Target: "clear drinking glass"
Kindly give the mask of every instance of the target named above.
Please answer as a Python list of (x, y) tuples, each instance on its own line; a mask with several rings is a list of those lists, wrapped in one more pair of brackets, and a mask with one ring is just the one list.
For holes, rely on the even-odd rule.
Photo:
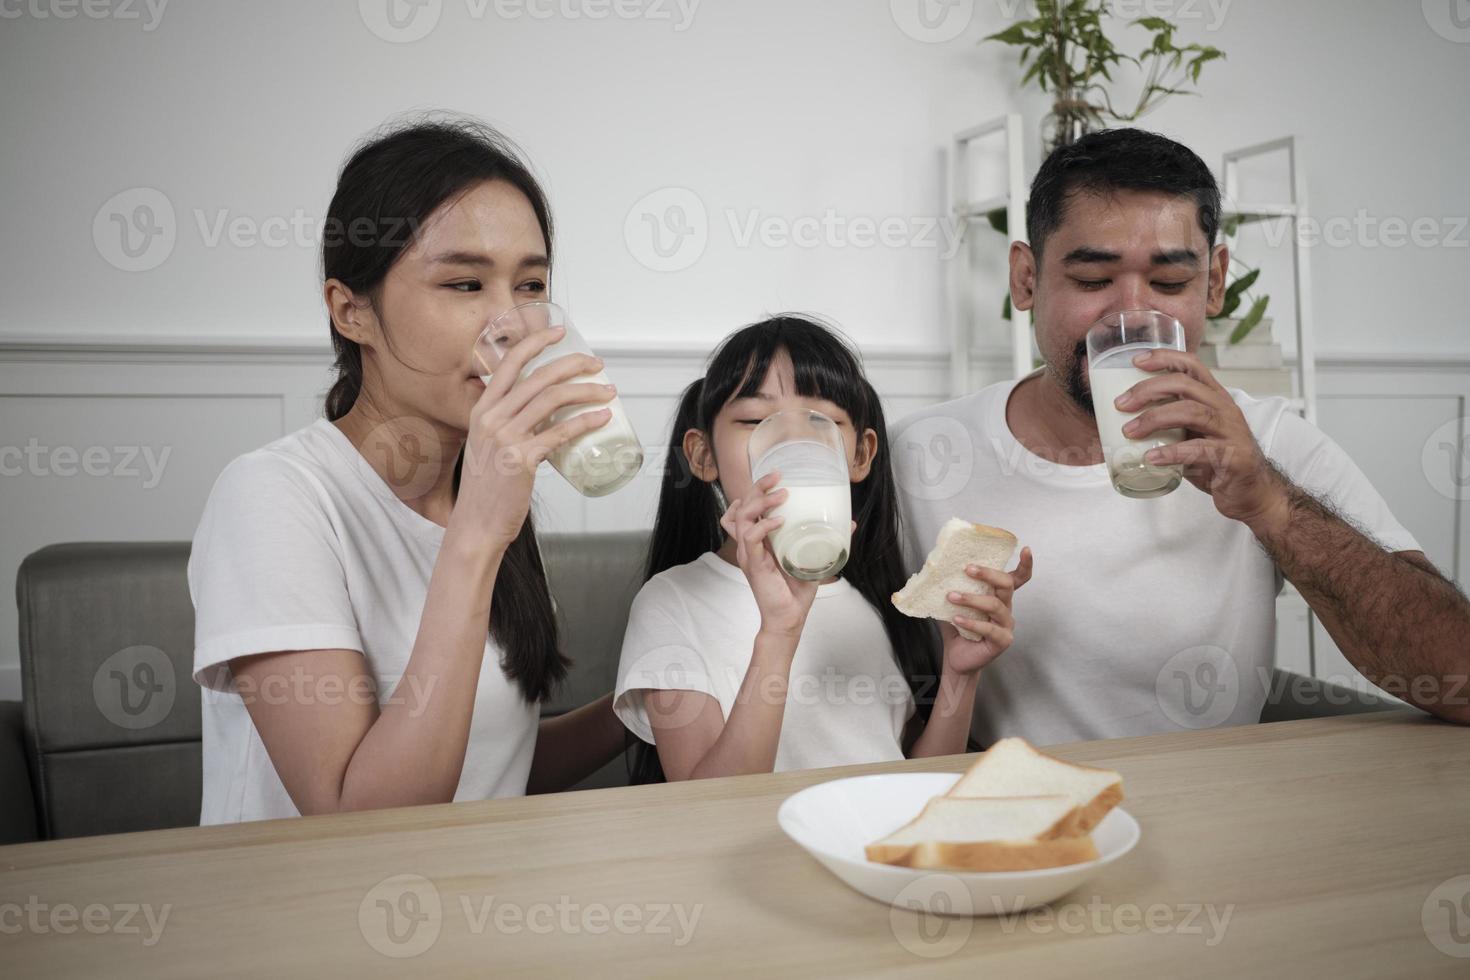
[(1123, 412), (1115, 408), (1115, 399), (1132, 386), (1155, 375), (1133, 365), (1134, 357), (1157, 348), (1185, 350), (1184, 328), (1175, 318), (1151, 309), (1115, 312), (1094, 323), (1087, 335), (1090, 387), (1099, 437), (1114, 489), (1119, 493), (1134, 498), (1160, 497), (1174, 491), (1183, 480), (1182, 465), (1154, 466), (1143, 460), (1149, 450), (1183, 441), (1185, 430), (1176, 428), (1154, 432), (1142, 439), (1130, 439), (1122, 433), (1123, 426), (1143, 411)]
[(781, 473), (778, 486), (787, 490), (787, 499), (767, 516), (782, 516), (785, 522), (769, 536), (773, 553), (786, 573), (803, 581), (819, 581), (836, 575), (847, 562), (851, 543), (851, 488), (845, 443), (838, 425), (831, 418), (810, 410), (785, 410), (765, 418), (752, 432), (748, 446), (753, 483), (777, 469)]
[[(578, 492), (590, 498), (607, 495), (626, 485), (639, 472), (645, 454), (619, 397), (609, 403), (576, 405), (560, 409), (549, 417), (542, 429), (578, 415), (603, 408), (611, 409), (611, 417), (605, 425), (586, 433), (555, 451), (548, 461)], [(475, 342), (475, 354), (485, 372), (481, 377), (487, 383), (506, 353), (518, 342), (536, 332), (563, 326), (566, 332), (562, 339), (533, 358), (522, 371), (522, 378), (550, 361), (571, 354), (592, 352), (563, 309), (550, 302), (536, 302), (513, 307), (494, 319)], [(572, 379), (576, 383), (610, 384), (607, 374), (602, 371)]]

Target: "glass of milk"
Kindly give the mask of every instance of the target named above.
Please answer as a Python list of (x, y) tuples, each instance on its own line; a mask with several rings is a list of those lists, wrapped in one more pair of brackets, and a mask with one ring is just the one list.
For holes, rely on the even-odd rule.
[(1136, 384), (1157, 375), (1134, 366), (1134, 358), (1156, 348), (1185, 351), (1184, 327), (1175, 319), (1155, 310), (1114, 312), (1093, 324), (1087, 335), (1090, 388), (1101, 445), (1113, 486), (1119, 493), (1132, 498), (1151, 498), (1165, 495), (1176, 489), (1183, 480), (1182, 465), (1152, 466), (1143, 459), (1149, 450), (1183, 441), (1185, 431), (1176, 428), (1158, 431), (1138, 440), (1124, 436), (1122, 427), (1143, 411), (1123, 412), (1115, 408), (1115, 398)]
[(753, 483), (775, 470), (780, 472), (779, 487), (787, 491), (787, 499), (767, 515), (784, 517), (784, 522), (769, 537), (774, 556), (788, 575), (804, 581), (819, 581), (836, 575), (847, 562), (851, 541), (851, 488), (845, 443), (837, 423), (822, 413), (806, 410), (785, 410), (765, 418), (752, 432), (748, 445)]
[[(627, 484), (639, 472), (645, 454), (619, 397), (608, 403), (574, 405), (555, 411), (537, 431), (586, 412), (607, 408), (611, 410), (609, 422), (560, 447), (549, 458), (549, 462), (578, 492), (588, 497), (606, 496)], [(549, 302), (535, 302), (514, 307), (494, 319), (475, 342), (475, 354), (485, 373), (480, 376), (487, 383), (509, 348), (536, 332), (562, 326), (566, 331), (562, 339), (533, 358), (522, 371), (523, 378), (550, 361), (572, 354), (592, 352), (561, 307)], [(572, 379), (572, 383), (611, 384), (605, 372), (601, 371)]]

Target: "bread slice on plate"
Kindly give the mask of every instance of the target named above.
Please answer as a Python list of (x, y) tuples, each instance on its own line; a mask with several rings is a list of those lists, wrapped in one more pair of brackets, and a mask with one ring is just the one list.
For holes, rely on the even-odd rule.
[[(932, 618), (951, 623), (956, 615), (967, 615), (967, 609), (948, 602), (947, 595), (955, 591), (990, 595), (994, 589), (965, 575), (966, 566), (972, 564), (1003, 571), (1016, 549), (1017, 538), (1009, 531), (953, 518), (941, 528), (935, 545), (922, 566), (892, 598), (893, 605), (906, 615), (917, 618)], [(979, 640), (980, 636), (972, 631), (956, 626), (959, 633), (968, 639)]]
[(919, 816), (889, 836), (865, 847), (869, 861), (915, 868), (989, 872), (1035, 870), (1085, 862), (1099, 857), (1091, 837), (1064, 835), (1075, 809), (1067, 796), (1048, 796), (997, 798), (973, 798), (942, 796), (931, 799)]
[(1065, 829), (1065, 833), (1082, 834), (1090, 832), (1123, 797), (1122, 778), (1118, 772), (1065, 762), (1040, 752), (1023, 739), (1014, 737), (998, 740), (966, 771), (946, 796), (955, 798), (1033, 795), (1065, 797), (1075, 810)]

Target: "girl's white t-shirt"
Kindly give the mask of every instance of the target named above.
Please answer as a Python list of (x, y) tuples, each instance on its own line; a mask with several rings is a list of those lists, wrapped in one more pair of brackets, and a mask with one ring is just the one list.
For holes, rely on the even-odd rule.
[[(247, 711), (246, 697), (323, 704), (372, 697), (380, 706), (393, 699), (421, 711), (431, 691), (428, 683), (398, 687), (418, 633), (429, 581), (446, 530), (405, 505), (336, 425), (324, 419), (230, 462), (213, 486), (194, 537), (187, 578), (196, 614), (194, 676), (202, 689), (203, 771), (202, 825), (300, 815), (277, 774)], [(501, 651), (489, 637), (489, 624), (464, 763), (455, 800), (524, 795), (536, 738), (539, 712), (500, 669)], [(296, 670), (279, 688), (238, 690), (227, 664), (230, 659), (267, 652), (334, 648), (361, 651), (375, 689), (355, 691)]]
[[(776, 772), (902, 759), (902, 729), (914, 710), (911, 689), (895, 660), (879, 614), (847, 580), (820, 585), (793, 659), (775, 765)], [(693, 690), (713, 696), (728, 721), (751, 659), (761, 614), (742, 571), (710, 552), (692, 562), (666, 570), (649, 580), (634, 599), (622, 649), (613, 708), (626, 727), (646, 742), (655, 742), (642, 697), (645, 689)]]

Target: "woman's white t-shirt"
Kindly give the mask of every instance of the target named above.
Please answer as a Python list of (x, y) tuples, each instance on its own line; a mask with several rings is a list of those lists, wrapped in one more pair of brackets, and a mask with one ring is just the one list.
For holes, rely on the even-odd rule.
[[(783, 771), (902, 759), (902, 729), (914, 710), (911, 688), (895, 661), (879, 614), (848, 581), (820, 584), (793, 660), (774, 769)], [(751, 659), (761, 614), (742, 571), (710, 552), (690, 563), (666, 570), (649, 580), (634, 599), (622, 650), (613, 708), (626, 727), (646, 742), (655, 742), (642, 697), (645, 689), (693, 690), (713, 696), (728, 721)]]
[[(446, 530), (405, 505), (334, 423), (322, 420), (230, 462), (214, 484), (193, 541), (187, 576), (196, 614), (194, 676), (202, 688), (203, 768), (202, 825), (300, 815), (277, 774), (247, 711), (245, 696), (326, 705), (369, 696), (382, 705), (393, 699), (422, 711), (429, 684), (398, 686), (416, 640), (430, 577)], [(524, 795), (537, 733), (538, 705), (527, 702), (500, 668), (501, 651), (488, 636), (456, 800)], [(278, 689), (238, 690), (227, 661), (258, 653), (336, 648), (362, 652), (374, 691), (346, 691), (332, 681), (295, 670)]]

